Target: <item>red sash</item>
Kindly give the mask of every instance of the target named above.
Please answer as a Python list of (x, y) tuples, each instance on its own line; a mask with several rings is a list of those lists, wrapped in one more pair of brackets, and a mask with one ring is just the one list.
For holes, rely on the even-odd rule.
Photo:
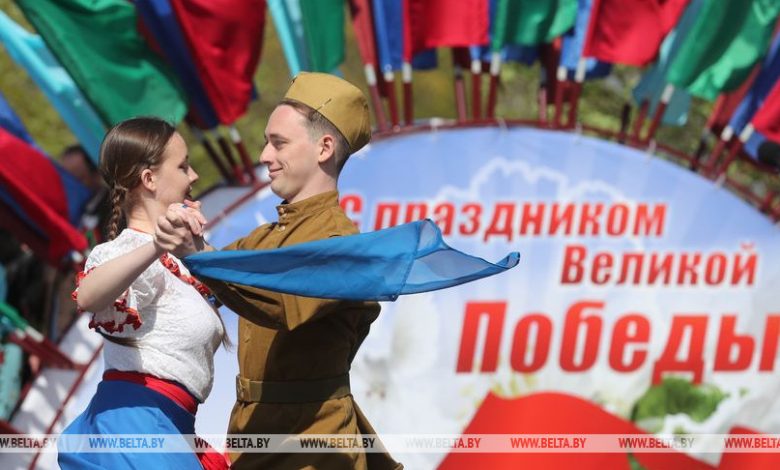
[[(158, 378), (148, 374), (137, 372), (128, 372), (122, 371), (110, 370), (104, 372), (103, 380), (110, 381), (124, 381), (138, 384), (155, 391), (165, 396), (190, 413), (195, 415), (197, 410), (198, 404), (196, 399), (181, 385), (173, 381)], [(196, 454), (201, 464), (205, 470), (226, 470), (230, 467), (226, 456), (210, 447)]]
[(173, 381), (158, 378), (149, 374), (133, 372), (109, 370), (104, 372), (103, 379), (109, 381), (120, 380), (138, 384), (155, 391), (165, 396), (192, 414), (196, 414), (198, 404), (195, 398), (185, 389), (179, 384)]

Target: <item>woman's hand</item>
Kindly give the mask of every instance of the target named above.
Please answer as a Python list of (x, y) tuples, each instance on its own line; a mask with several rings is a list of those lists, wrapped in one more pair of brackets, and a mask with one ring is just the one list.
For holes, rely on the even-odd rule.
[(163, 250), (171, 253), (180, 258), (196, 252), (203, 251), (206, 247), (203, 237), (203, 228), (206, 224), (207, 220), (200, 211), (200, 202), (185, 200), (184, 204), (171, 204), (168, 208), (165, 215), (158, 218), (155, 233), (155, 244)]

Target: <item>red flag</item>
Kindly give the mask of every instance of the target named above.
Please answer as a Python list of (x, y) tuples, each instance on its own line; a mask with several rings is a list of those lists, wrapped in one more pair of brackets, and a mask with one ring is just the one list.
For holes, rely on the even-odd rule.
[(757, 111), (752, 120), (752, 123), (756, 130), (762, 134), (768, 139), (776, 142), (780, 142), (780, 82), (778, 82), (764, 101), (763, 106)]
[(252, 79), (259, 62), (263, 36), (265, 16), (265, 0), (170, 0), (173, 7), (197, 68), (207, 94), (221, 124), (231, 124), (246, 112), (252, 96), (253, 83)]
[(677, 22), (689, 0), (594, 0), (588, 32), (583, 51), (583, 57), (592, 57), (607, 62), (638, 66), (643, 66), (653, 61), (656, 57), (663, 39)]
[(29, 219), (43, 231), (49, 242), (47, 253), (43, 253), (51, 263), (58, 264), (70, 250), (82, 251), (87, 248), (86, 238), (68, 222), (68, 214), (67, 199), (62, 181), (56, 169), (47, 157), (31, 146), (3, 129), (0, 130), (0, 183)]
[(357, 45), (364, 64), (375, 66), (378, 64), (374, 36), (373, 17), (371, 9), (370, 0), (352, 0), (350, 4)]
[(429, 49), (439, 47), (466, 47), (476, 45), (486, 45), (489, 40), (489, 0), (461, 0), (457, 2), (446, 0), (404, 0), (403, 4), (404, 12), (404, 61), (411, 63), (412, 58), (416, 53)]
[[(490, 393), (484, 401), (463, 434), (469, 435), (488, 434), (510, 434), (516, 436), (526, 434), (570, 434), (574, 436), (585, 434), (630, 434), (638, 437), (651, 436), (632, 423), (606, 411), (596, 404), (575, 396), (558, 393), (538, 393), (512, 399), (505, 399)], [(438, 470), (455, 470), (477, 468), (539, 470), (553, 468), (575, 468), (584, 470), (617, 469), (630, 470), (631, 466), (626, 454), (614, 453), (454, 453), (447, 455)], [(711, 466), (682, 453), (670, 449), (664, 453), (637, 453), (633, 456), (647, 470), (713, 470)]]

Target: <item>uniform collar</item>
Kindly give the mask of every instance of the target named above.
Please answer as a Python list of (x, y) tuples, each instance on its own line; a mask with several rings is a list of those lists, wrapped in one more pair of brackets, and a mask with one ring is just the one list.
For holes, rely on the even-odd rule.
[(315, 195), (295, 203), (288, 203), (284, 202), (276, 207), (280, 223), (288, 223), (306, 214), (315, 213), (330, 207), (338, 206), (338, 198), (339, 194), (337, 190), (333, 190)]

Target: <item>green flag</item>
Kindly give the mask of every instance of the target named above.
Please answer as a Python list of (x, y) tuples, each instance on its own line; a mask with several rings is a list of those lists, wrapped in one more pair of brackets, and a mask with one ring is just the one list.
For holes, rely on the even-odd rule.
[(136, 29), (137, 17), (134, 5), (126, 0), (16, 0), (19, 6), (101, 117), (109, 126), (131, 117), (142, 115), (152, 115), (174, 122), (179, 122), (186, 112), (187, 106), (172, 73), (148, 47)]
[(307, 48), (309, 53), (310, 66), (312, 71), (331, 73), (344, 61), (345, 49), (344, 25), (345, 21), (345, 7), (344, 0), (300, 0), (300, 5)]
[(769, 45), (780, 8), (780, 3), (776, 0), (707, 0), (697, 18), (696, 22), (669, 67), (667, 81), (675, 86), (687, 89), (693, 95), (712, 100), (716, 98), (718, 94), (736, 89), (743, 83), (756, 63), (765, 55)]
[(577, 11), (577, 0), (498, 0), (493, 25), (492, 46), (493, 50), (498, 50), (506, 44), (531, 46), (549, 42), (571, 29), (575, 23)]

